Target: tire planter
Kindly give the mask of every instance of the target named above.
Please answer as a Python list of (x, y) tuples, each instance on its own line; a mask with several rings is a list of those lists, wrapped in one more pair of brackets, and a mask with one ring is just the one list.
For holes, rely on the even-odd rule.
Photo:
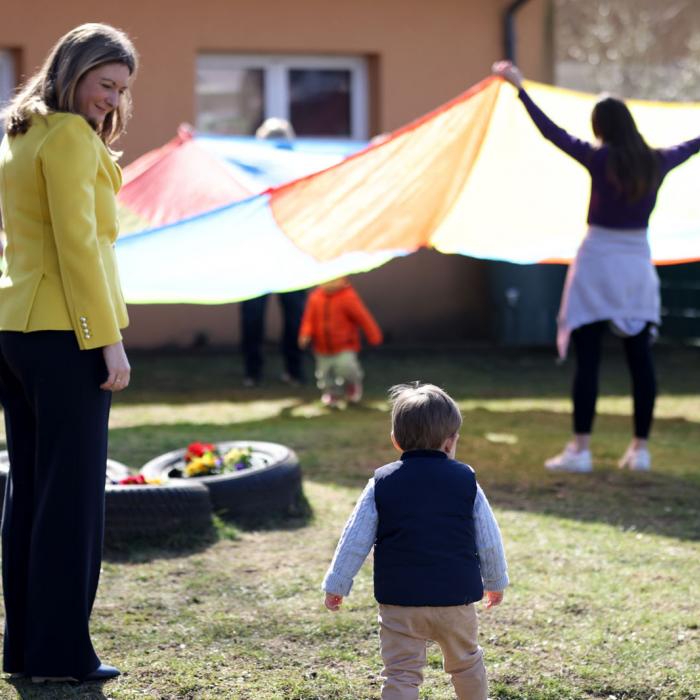
[[(108, 458), (106, 468), (105, 514), (105, 541), (108, 545), (135, 539), (146, 539), (153, 540), (184, 531), (195, 534), (205, 532), (211, 527), (211, 502), (207, 488), (201, 484), (180, 479), (174, 479), (163, 485), (121, 485), (113, 483), (131, 474), (127, 466)], [(8, 451), (0, 451), (0, 492), (4, 495), (9, 467)], [(2, 501), (0, 501), (0, 513), (2, 510)]]
[[(263, 520), (292, 513), (298, 508), (301, 496), (301, 471), (296, 454), (289, 448), (281, 444), (253, 441), (230, 441), (215, 444), (222, 455), (232, 448), (250, 448), (252, 452), (252, 466), (247, 469), (218, 475), (191, 477), (184, 481), (202, 483), (209, 491), (214, 512), (227, 518), (250, 520)], [(183, 469), (185, 448), (161, 455), (146, 463), (140, 471), (146, 478), (159, 478), (168, 477), (172, 471)]]
[(133, 540), (147, 540), (155, 542), (175, 538), (179, 535), (202, 534), (212, 527), (212, 507), (208, 490), (203, 485), (189, 482), (183, 479), (173, 479), (162, 485), (129, 485), (107, 484), (105, 504), (105, 542), (108, 546)]

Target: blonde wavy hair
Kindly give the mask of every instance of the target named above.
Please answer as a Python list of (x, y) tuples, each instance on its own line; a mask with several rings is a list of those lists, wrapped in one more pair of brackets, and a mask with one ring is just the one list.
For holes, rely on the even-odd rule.
[[(76, 90), (81, 79), (90, 71), (104, 64), (117, 63), (125, 65), (133, 77), (138, 67), (138, 56), (132, 43), (124, 32), (103, 23), (87, 23), (74, 28), (58, 40), (39, 71), (28, 80), (3, 113), (7, 135), (15, 136), (27, 132), (35, 115), (45, 115), (56, 112), (69, 112), (79, 114), (76, 98)], [(92, 125), (101, 140), (109, 147), (124, 131), (132, 110), (131, 96), (127, 89), (121, 96), (117, 107), (107, 115), (101, 125)]]

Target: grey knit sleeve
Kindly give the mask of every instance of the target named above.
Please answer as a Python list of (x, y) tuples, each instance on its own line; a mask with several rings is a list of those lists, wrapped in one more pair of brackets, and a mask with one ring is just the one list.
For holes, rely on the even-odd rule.
[(322, 589), (327, 592), (345, 596), (349, 594), (355, 577), (373, 546), (376, 538), (378, 519), (374, 496), (374, 479), (371, 478), (357, 502), (353, 511), (347, 521), (338, 543), (331, 563), (322, 584)]
[(479, 557), (482, 577), (485, 589), (491, 591), (501, 591), (507, 587), (509, 583), (506, 560), (500, 531), (489, 503), (481, 487), (477, 483), (477, 495), (475, 501), (473, 513), (477, 549)]

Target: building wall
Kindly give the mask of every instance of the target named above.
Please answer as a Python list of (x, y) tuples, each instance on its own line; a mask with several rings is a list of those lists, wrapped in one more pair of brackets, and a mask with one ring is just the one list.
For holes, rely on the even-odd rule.
[[(491, 63), (503, 55), (502, 16), (511, 0), (301, 0), (295, 2), (236, 0), (202, 0), (184, 3), (161, 0), (126, 0), (104, 7), (85, 0), (40, 1), (31, 12), (3, 12), (0, 24), (0, 49), (17, 49), (19, 73), (25, 76), (35, 71), (58, 36), (77, 24), (88, 21), (105, 21), (127, 30), (141, 54), (141, 70), (134, 87), (135, 115), (120, 146), (124, 164), (173, 137), (179, 123), (195, 121), (195, 59), (198, 52), (285, 53), (361, 55), (370, 58), (371, 102), (370, 121), (372, 133), (388, 132), (431, 110), (488, 75)], [(453, 338), (457, 334), (483, 338), (489, 334), (486, 263), (425, 252), (358, 277), (355, 283), (395, 339)], [(237, 342), (237, 308), (228, 305), (221, 307), (153, 306), (131, 307), (132, 326), (126, 336), (131, 345), (188, 344), (201, 332), (214, 342)], [(549, 0), (531, 0), (517, 14), (519, 61), (527, 76), (543, 80), (550, 79)], [(273, 320), (270, 333), (275, 336), (278, 324)]]

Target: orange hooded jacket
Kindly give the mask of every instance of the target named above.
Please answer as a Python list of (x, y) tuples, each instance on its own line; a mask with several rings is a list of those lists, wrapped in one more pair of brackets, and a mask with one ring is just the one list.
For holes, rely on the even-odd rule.
[(299, 333), (300, 338), (307, 337), (311, 338), (311, 346), (316, 354), (331, 355), (346, 351), (359, 351), (361, 346), (359, 330), (361, 328), (369, 344), (377, 345), (382, 342), (382, 333), (376, 322), (353, 288), (348, 284), (339, 289), (330, 290), (320, 287), (313, 291), (308, 298)]

